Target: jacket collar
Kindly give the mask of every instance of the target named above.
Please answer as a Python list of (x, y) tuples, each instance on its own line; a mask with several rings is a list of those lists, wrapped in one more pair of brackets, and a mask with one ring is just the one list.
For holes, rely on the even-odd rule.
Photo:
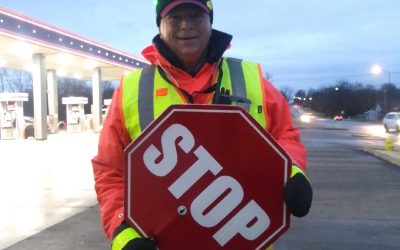
[[(185, 71), (183, 64), (176, 54), (167, 47), (158, 34), (153, 39), (153, 45), (146, 48), (142, 51), (142, 55), (153, 64), (158, 65), (169, 68), (172, 66), (180, 69)], [(207, 53), (206, 63), (213, 64), (218, 62), (221, 58), (224, 52), (230, 47), (230, 43), (232, 39), (232, 36), (226, 33), (213, 29), (211, 35)]]

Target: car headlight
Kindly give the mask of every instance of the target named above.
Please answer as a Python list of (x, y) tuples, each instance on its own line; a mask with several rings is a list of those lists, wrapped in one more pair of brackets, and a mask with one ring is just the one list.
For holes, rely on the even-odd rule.
[(305, 114), (304, 114), (300, 116), (300, 121), (305, 123), (309, 123), (311, 120), (309, 115)]

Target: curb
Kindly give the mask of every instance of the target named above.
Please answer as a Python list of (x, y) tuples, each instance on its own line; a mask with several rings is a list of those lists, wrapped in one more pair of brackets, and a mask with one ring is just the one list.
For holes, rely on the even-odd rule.
[(400, 167), (400, 152), (396, 151), (388, 151), (381, 149), (364, 148), (361, 150), (375, 156), (376, 157), (388, 162), (396, 166)]

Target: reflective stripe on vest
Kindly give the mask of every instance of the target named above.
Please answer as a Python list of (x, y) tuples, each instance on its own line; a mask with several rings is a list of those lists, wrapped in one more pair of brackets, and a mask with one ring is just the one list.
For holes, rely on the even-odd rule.
[(222, 67), (223, 75), (221, 83), (221, 88), (223, 88), (231, 90), (232, 95), (237, 96), (244, 97), (250, 100), (251, 104), (248, 111), (253, 118), (265, 129), (267, 129), (267, 118), (264, 83), (259, 64), (240, 60), (233, 58), (228, 58), (223, 61)]
[[(130, 135), (132, 141), (156, 118), (167, 108), (173, 104), (184, 104), (186, 101), (182, 98), (177, 89), (163, 78), (155, 67), (151, 65), (133, 72), (124, 78), (122, 89), (122, 107), (126, 127)], [(230, 89), (233, 95), (248, 98), (251, 102), (249, 113), (262, 127), (266, 129), (266, 104), (264, 95), (265, 91), (260, 68), (258, 64), (231, 58), (225, 58), (222, 62), (222, 76), (220, 88)], [(157, 96), (157, 90), (165, 89), (166, 95)]]
[(147, 67), (143, 69), (139, 82), (139, 93), (138, 106), (140, 127), (141, 128), (147, 127), (147, 126), (153, 119), (154, 108), (153, 105), (147, 105), (153, 103), (153, 99), (154, 85), (152, 84), (147, 84), (154, 81), (155, 67)]
[[(122, 107), (125, 124), (130, 136), (131, 140), (133, 140), (160, 114), (169, 106), (172, 104), (184, 104), (184, 102), (173, 85), (164, 80), (154, 66), (148, 66), (133, 72), (127, 76), (124, 77), (122, 84)], [(163, 96), (156, 96), (156, 91), (163, 88), (167, 90), (167, 95)]]
[(140, 238), (141, 237), (134, 229), (129, 227), (130, 228), (127, 228), (120, 233), (113, 239), (112, 246), (112, 250), (121, 250), (132, 240), (136, 238)]

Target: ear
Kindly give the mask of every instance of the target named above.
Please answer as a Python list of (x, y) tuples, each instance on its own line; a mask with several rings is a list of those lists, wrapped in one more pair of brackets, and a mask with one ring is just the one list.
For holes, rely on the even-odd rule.
[(161, 23), (158, 28), (159, 33), (161, 40), (163, 40), (164, 32), (162, 31), (164, 26), (162, 23)]

